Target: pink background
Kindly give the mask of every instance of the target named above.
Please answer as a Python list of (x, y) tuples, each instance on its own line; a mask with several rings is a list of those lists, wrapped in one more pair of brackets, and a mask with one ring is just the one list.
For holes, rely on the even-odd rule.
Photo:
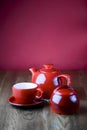
[(87, 69), (87, 4), (86, 0), (3, 0), (3, 3), (0, 3), (0, 69), (27, 69), (32, 66), (39, 67), (41, 68), (43, 64), (48, 63), (53, 63), (56, 68), (61, 69)]

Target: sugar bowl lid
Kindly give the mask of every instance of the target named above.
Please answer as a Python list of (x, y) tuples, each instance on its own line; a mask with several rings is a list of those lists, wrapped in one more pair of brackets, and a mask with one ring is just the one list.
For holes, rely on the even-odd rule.
[(73, 87), (65, 85), (61, 86), (60, 86), (54, 90), (54, 93), (60, 95), (65, 96), (63, 95), (67, 96), (70, 96), (76, 93), (76, 92), (73, 88)]

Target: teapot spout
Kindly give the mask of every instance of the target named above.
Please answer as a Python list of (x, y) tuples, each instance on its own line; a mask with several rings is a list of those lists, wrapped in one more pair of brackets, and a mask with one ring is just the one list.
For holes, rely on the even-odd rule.
[(35, 68), (29, 68), (29, 71), (32, 73), (33, 77), (36, 71), (37, 73), (37, 69)]

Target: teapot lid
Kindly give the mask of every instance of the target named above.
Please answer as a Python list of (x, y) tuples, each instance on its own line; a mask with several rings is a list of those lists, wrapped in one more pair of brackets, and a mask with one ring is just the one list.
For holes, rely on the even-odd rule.
[(53, 64), (44, 64), (42, 69), (40, 69), (40, 72), (57, 72), (57, 70), (53, 68)]
[(57, 94), (64, 96), (67, 96), (65, 95), (70, 96), (76, 93), (74, 89), (73, 88), (73, 87), (65, 85), (63, 86), (61, 86), (56, 89), (54, 93)]

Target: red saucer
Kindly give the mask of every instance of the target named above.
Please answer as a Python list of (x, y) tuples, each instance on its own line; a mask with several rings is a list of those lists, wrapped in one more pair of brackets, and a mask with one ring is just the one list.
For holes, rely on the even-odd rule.
[(40, 104), (44, 101), (35, 101), (31, 104), (22, 104), (18, 103), (15, 101), (15, 97), (13, 96), (12, 96), (8, 98), (8, 102), (12, 105), (17, 106), (35, 106)]

